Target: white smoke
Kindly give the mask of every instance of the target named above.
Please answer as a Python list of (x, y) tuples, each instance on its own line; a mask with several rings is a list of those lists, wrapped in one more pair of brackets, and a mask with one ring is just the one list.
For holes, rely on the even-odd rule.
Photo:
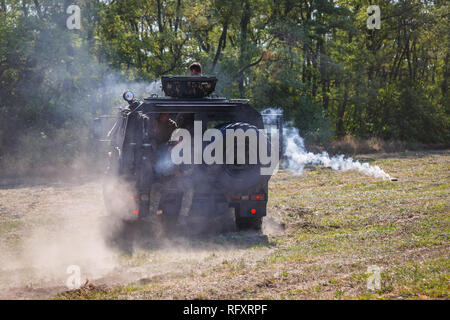
[(164, 92), (162, 89), (162, 85), (161, 80), (158, 80), (151, 83), (150, 84), (147, 91), (151, 94), (157, 95), (159, 97), (165, 97), (165, 93)]
[(345, 171), (353, 170), (367, 175), (386, 180), (390, 180), (391, 179), (390, 175), (385, 172), (378, 166), (372, 166), (367, 163), (361, 163), (349, 157), (347, 158), (343, 155), (339, 155), (330, 157), (326, 151), (319, 154), (315, 154), (311, 152), (307, 152), (305, 148), (303, 138), (300, 136), (297, 128), (288, 127), (284, 129), (284, 133), (285, 155), (287, 159), (287, 164), (288, 168), (298, 175), (302, 174), (304, 168), (306, 164), (321, 165), (334, 170)]
[(136, 98), (140, 100), (151, 96), (164, 97), (165, 95), (162, 89), (161, 80), (156, 80), (152, 82), (140, 81), (129, 81), (125, 80), (119, 75), (115, 73), (111, 73), (104, 81), (103, 85), (96, 90), (94, 96), (103, 96), (107, 100), (103, 103), (106, 103), (110, 106), (116, 106), (125, 104), (122, 98), (122, 93), (128, 90), (132, 91)]
[[(392, 177), (377, 166), (372, 166), (367, 163), (361, 163), (349, 157), (347, 159), (344, 155), (330, 156), (326, 151), (318, 154), (307, 151), (304, 144), (304, 140), (300, 135), (298, 129), (288, 123), (284, 124), (283, 135), (284, 155), (287, 161), (287, 168), (292, 171), (297, 175), (302, 175), (305, 165), (309, 164), (316, 165), (323, 165), (323, 166), (334, 170), (345, 171), (353, 170), (369, 176), (373, 176), (385, 180), (391, 180)], [(278, 114), (282, 114), (282, 109), (266, 109), (261, 113), (267, 115)]]

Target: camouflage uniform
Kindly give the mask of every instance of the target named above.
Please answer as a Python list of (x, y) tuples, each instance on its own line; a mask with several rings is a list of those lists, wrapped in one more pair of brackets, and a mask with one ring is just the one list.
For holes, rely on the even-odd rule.
[(154, 170), (156, 174), (155, 180), (152, 184), (150, 192), (149, 211), (150, 216), (155, 216), (157, 214), (164, 189), (167, 190), (171, 182), (170, 176), (174, 173), (171, 167), (167, 167), (159, 164), (163, 164), (167, 161), (166, 157), (170, 154), (167, 143), (176, 127), (176, 123), (165, 114), (161, 114), (159, 119), (154, 119), (152, 122), (152, 136), (155, 143), (153, 150), (156, 156), (151, 160), (154, 165)]
[(181, 224), (185, 224), (186, 220), (189, 215), (190, 209), (191, 209), (194, 195), (194, 184), (192, 180), (192, 174), (194, 169), (191, 165), (191, 167), (185, 169), (182, 173), (183, 176), (180, 179), (179, 185), (183, 191), (183, 195), (179, 215), (178, 222)]
[[(191, 209), (194, 195), (194, 184), (192, 175), (195, 167), (191, 164), (183, 164), (180, 171), (181, 176), (179, 179), (179, 185), (178, 185), (181, 190), (184, 190), (178, 220), (179, 224), (185, 224), (188, 216)], [(193, 135), (194, 114), (179, 114), (176, 118), (177, 127), (181, 128), (186, 129)]]
[(151, 189), (150, 193), (149, 212), (150, 216), (154, 216), (158, 214), (157, 213), (161, 199), (162, 195), (162, 191), (168, 187), (168, 183), (160, 182), (155, 182), (157, 183), (153, 183)]

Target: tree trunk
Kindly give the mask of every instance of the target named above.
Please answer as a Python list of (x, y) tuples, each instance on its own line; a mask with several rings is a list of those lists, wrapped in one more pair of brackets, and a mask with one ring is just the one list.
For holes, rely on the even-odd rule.
[[(240, 51), (239, 64), (239, 69), (242, 69), (248, 62), (248, 50), (247, 41), (248, 25), (250, 21), (251, 13), (249, 0), (245, 0), (243, 4), (243, 9), (240, 26), (241, 28)], [(240, 98), (245, 98), (244, 81), (245, 76), (243, 71), (239, 78), (239, 90)]]
[(328, 91), (328, 82), (329, 84), (328, 75), (328, 64), (325, 47), (325, 39), (324, 41), (322, 37), (318, 42), (319, 50), (319, 66), (321, 86), (322, 95), (323, 109), (327, 114), (328, 111), (329, 102)]
[(346, 84), (344, 82), (344, 95), (342, 103), (338, 108), (338, 115), (337, 113), (338, 120), (337, 118), (336, 133), (338, 137), (341, 137), (345, 135), (345, 134), (343, 126), (343, 119), (345, 112), (347, 102), (348, 98), (348, 93)]
[(158, 31), (161, 32), (163, 31), (162, 14), (161, 5), (161, 1), (159, 0), (157, 0), (157, 15)]
[(441, 86), (442, 95), (445, 97), (447, 93), (448, 89), (448, 78), (450, 74), (450, 70), (448, 66), (449, 62), (450, 54), (448, 53), (447, 52), (445, 59), (445, 69), (443, 74), (443, 78)]
[(221, 55), (222, 50), (224, 49), (226, 44), (226, 40), (228, 28), (228, 22), (229, 18), (227, 17), (223, 24), (223, 28), (221, 36), (219, 40), (218, 46), (216, 52), (211, 69), (210, 73), (214, 73), (215, 68), (219, 59)]

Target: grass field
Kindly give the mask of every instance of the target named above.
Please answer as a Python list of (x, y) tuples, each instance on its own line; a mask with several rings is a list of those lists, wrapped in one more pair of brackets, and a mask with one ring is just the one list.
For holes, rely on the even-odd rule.
[[(391, 175), (399, 178), (398, 182), (384, 181), (352, 172), (338, 172), (319, 167), (308, 167), (300, 177), (282, 170), (270, 181), (269, 212), (264, 224), (264, 235), (242, 232), (237, 232), (200, 239), (173, 239), (161, 247), (151, 249), (141, 248), (132, 255), (114, 254), (114, 265), (96, 277), (92, 277), (80, 290), (68, 291), (58, 282), (35, 280), (34, 265), (6, 267), (6, 260), (0, 263), (0, 280), (5, 284), (4, 295), (8, 298), (107, 299), (448, 299), (450, 280), (449, 240), (450, 222), (450, 151), (441, 151), (361, 156), (357, 159), (378, 165)], [(76, 217), (76, 222), (64, 228), (81, 228), (100, 216), (102, 211), (101, 192), (97, 181), (81, 184), (50, 186), (30, 186), (0, 189), (0, 238), (4, 258), (24, 249), (24, 240), (33, 230), (44, 225), (51, 230), (60, 215)], [(380, 271), (380, 289), (368, 290), (369, 266), (377, 266)], [(12, 273), (26, 275), (16, 283), (8, 282)], [(95, 258), (83, 259), (86, 264), (95, 263)]]

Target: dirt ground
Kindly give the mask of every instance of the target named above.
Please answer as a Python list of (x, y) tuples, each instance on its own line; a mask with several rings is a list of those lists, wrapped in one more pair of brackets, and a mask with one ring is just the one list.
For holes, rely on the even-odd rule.
[[(359, 160), (378, 165), (400, 181), (395, 182), (385, 181), (353, 172), (338, 172), (319, 167), (308, 167), (300, 177), (281, 170), (271, 179), (268, 214), (264, 222), (264, 233), (236, 232), (193, 239), (179, 238), (168, 239), (157, 245), (136, 247), (132, 254), (121, 253), (105, 245), (100, 226), (104, 212), (100, 182), (91, 179), (84, 182), (71, 182), (7, 185), (0, 187), (0, 298), (9, 299), (307, 299), (448, 299), (450, 275), (449, 243), (450, 209), (450, 150), (359, 156)], [(77, 290), (68, 290), (66, 283), (69, 278), (68, 267), (73, 265), (80, 267), (83, 286)], [(372, 266), (372, 270), (380, 270), (380, 287), (372, 290), (367, 287), (373, 277), (367, 269)]]

